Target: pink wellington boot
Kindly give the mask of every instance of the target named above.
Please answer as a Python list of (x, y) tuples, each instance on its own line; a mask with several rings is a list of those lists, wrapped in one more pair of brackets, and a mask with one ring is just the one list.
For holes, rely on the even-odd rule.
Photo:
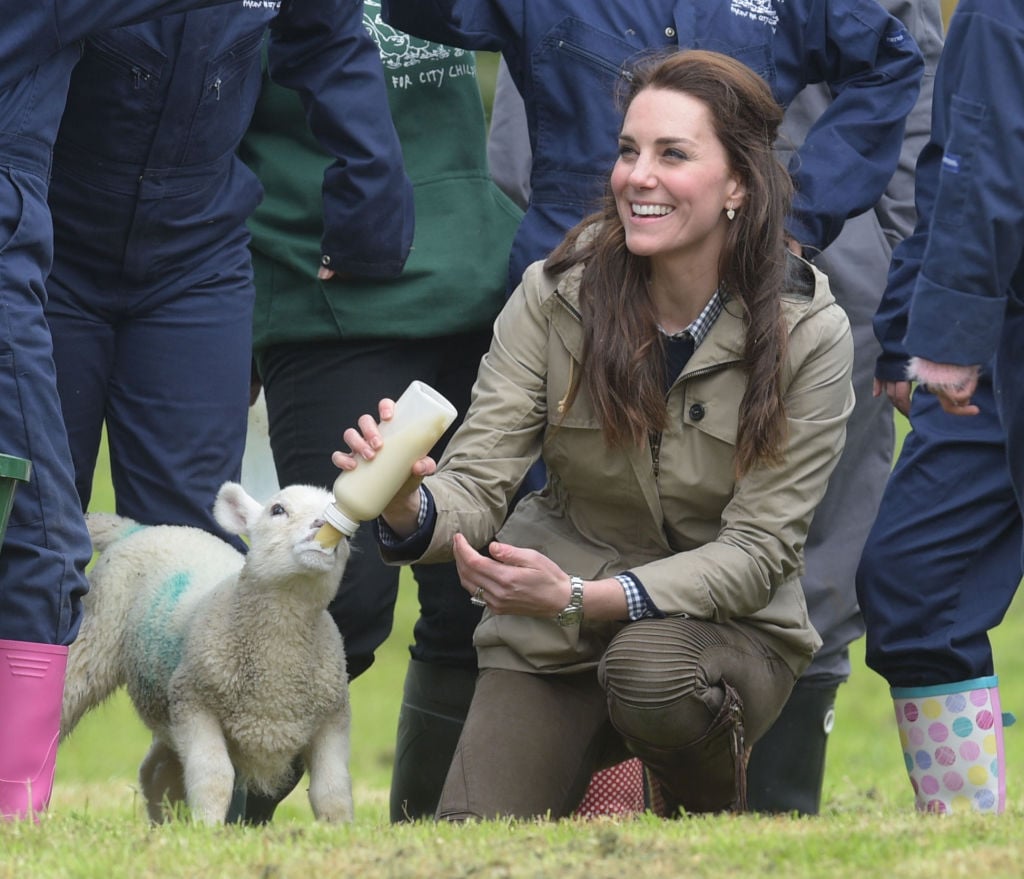
[(0, 820), (33, 818), (48, 806), (53, 785), (68, 648), (63, 646), (0, 639)]

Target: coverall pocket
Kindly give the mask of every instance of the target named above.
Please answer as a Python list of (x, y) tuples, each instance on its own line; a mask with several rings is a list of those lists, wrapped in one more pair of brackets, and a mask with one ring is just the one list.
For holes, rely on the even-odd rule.
[(91, 157), (96, 144), (116, 145), (116, 156), (104, 156), (129, 165), (141, 166), (147, 162), (152, 132), (148, 125), (139, 124), (139, 120), (151, 118), (162, 93), (161, 84), (167, 63), (166, 56), (127, 29), (117, 29), (88, 40), (70, 83), (66, 112), (61, 125), (60, 148), (64, 150), (79, 148)]
[(203, 74), (203, 91), (190, 127), (184, 163), (190, 165), (202, 164), (213, 161), (235, 150), (248, 125), (262, 85), (262, 70), (259, 52), (264, 36), (263, 27), (237, 40), (229, 49), (210, 61)]
[(975, 149), (984, 136), (983, 128), (987, 112), (987, 105), (953, 95), (950, 106), (949, 129), (940, 172), (935, 206), (932, 212), (936, 224), (950, 228), (958, 228), (963, 224), (967, 205), (967, 197), (972, 188), (972, 183), (975, 172)]

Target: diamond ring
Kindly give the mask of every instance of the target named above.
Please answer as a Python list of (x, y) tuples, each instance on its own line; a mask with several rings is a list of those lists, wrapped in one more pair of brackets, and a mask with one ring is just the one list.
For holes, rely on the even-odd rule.
[(478, 588), (475, 594), (470, 598), (470, 602), (474, 605), (480, 607), (486, 607), (486, 602), (483, 597), (484, 593), (483, 588)]

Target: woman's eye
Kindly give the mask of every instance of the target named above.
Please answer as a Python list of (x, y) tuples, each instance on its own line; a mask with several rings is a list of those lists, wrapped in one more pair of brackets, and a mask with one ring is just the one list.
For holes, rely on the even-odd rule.
[(635, 155), (636, 151), (633, 147), (626, 145), (619, 145), (618, 156), (625, 158)]
[(684, 161), (689, 157), (682, 151), (677, 149), (667, 149), (664, 154), (667, 158)]

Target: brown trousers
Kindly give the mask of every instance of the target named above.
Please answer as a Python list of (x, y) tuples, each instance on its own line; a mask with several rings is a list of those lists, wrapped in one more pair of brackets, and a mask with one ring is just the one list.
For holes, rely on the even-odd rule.
[(436, 815), (440, 819), (566, 817), (577, 807), (595, 770), (635, 754), (643, 760), (672, 810), (709, 811), (744, 808), (745, 751), (768, 729), (787, 699), (794, 682), (793, 674), (760, 631), (738, 622), (719, 624), (682, 617), (633, 622), (616, 634), (595, 673), (537, 674), (490, 668), (480, 672), (470, 709), (444, 787)]

